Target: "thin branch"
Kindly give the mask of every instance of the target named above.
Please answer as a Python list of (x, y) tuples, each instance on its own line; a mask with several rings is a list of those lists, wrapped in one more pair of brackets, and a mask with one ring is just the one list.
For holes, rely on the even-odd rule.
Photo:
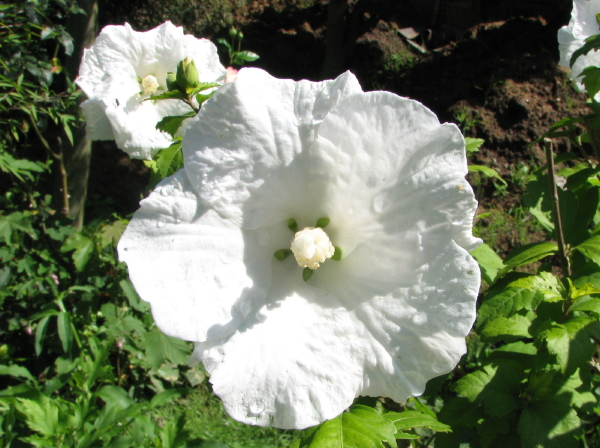
[(558, 193), (555, 176), (555, 171), (553, 154), (552, 141), (546, 138), (543, 143), (547, 161), (549, 183), (551, 195), (552, 209), (555, 227), (555, 233), (558, 244), (559, 254), (563, 276), (571, 276), (570, 262), (567, 253), (563, 230), (560, 206)]

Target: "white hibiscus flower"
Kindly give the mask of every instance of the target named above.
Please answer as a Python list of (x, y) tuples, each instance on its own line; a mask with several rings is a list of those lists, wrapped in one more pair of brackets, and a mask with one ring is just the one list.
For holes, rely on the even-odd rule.
[[(471, 188), (464, 178), (467, 172), (464, 138), (455, 124), (440, 124), (435, 115), (421, 104), (386, 92), (363, 93), (355, 77), (347, 72), (335, 80), (320, 82), (279, 80), (258, 69), (242, 69), (236, 82), (223, 86), (192, 121), (183, 139), (185, 168), (161, 183), (141, 205), (119, 243), (119, 258), (127, 263), (132, 281), (142, 298), (150, 302), (158, 326), (167, 334), (197, 343), (194, 358), (203, 362), (214, 388), (231, 417), (250, 424), (304, 429), (340, 415), (358, 395), (387, 396), (399, 402), (422, 393), (428, 380), (452, 370), (465, 352), (465, 339), (475, 318), (475, 304), (480, 282), (479, 266), (468, 253), (481, 242), (472, 236), (472, 221), (477, 205)], [(311, 229), (322, 218), (330, 219), (326, 228)], [(282, 261), (273, 256), (289, 250), (295, 253)], [(309, 265), (315, 268), (307, 282), (302, 277)], [(298, 235), (290, 231), (290, 218), (299, 225)], [(342, 250), (341, 260), (336, 261), (332, 245)]]
[[(559, 65), (563, 66), (571, 70), (570, 77), (575, 83), (577, 87), (580, 91), (585, 92), (585, 88), (581, 82), (582, 78), (578, 77), (587, 66), (600, 66), (600, 52), (592, 50), (587, 55), (578, 57), (571, 68), (570, 61), (571, 57), (575, 51), (583, 46), (586, 38), (596, 34), (600, 34), (600, 29), (596, 20), (596, 14), (600, 12), (600, 0), (574, 0), (573, 7), (569, 24), (558, 31), (558, 37), (560, 57)], [(600, 101), (600, 93), (596, 95), (596, 99)]]
[(206, 39), (197, 39), (190, 35), (184, 35), (182, 28), (167, 22), (147, 32), (135, 32), (127, 22), (124, 26), (108, 26), (104, 28), (91, 48), (85, 50), (76, 82), (89, 99), (82, 104), (87, 124), (87, 137), (93, 140), (116, 140), (117, 146), (136, 158), (150, 159), (159, 149), (167, 147), (173, 142), (171, 136), (156, 129), (156, 125), (164, 116), (184, 114), (192, 110), (180, 100), (143, 101), (148, 97), (166, 91), (166, 72), (175, 72), (180, 61), (188, 57), (195, 62), (201, 82), (223, 82), (227, 70), (220, 64), (215, 45)]

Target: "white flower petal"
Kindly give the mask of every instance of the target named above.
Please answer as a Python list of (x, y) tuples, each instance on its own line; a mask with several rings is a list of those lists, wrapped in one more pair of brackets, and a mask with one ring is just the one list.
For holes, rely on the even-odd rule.
[[(570, 77), (580, 91), (585, 92), (585, 88), (581, 81), (580, 75), (585, 68), (589, 66), (600, 66), (600, 52), (592, 50), (586, 55), (578, 57), (572, 67), (570, 65), (570, 60), (573, 53), (584, 45), (585, 39), (600, 32), (595, 15), (600, 12), (600, 0), (574, 0), (573, 7), (569, 24), (558, 31), (558, 37), (560, 57), (559, 65), (563, 66), (571, 70)], [(600, 93), (595, 96), (597, 101), (600, 101)]]
[(331, 220), (330, 237), (347, 254), (358, 244), (384, 228), (388, 231), (435, 228), (446, 233), (451, 228), (457, 243), (471, 251), (482, 242), (472, 237), (472, 219), (477, 206), (472, 189), (464, 179), (467, 169), (464, 137), (455, 125), (440, 125), (434, 114), (418, 102), (402, 98), (387, 92), (373, 92), (348, 97), (329, 113), (319, 129), (319, 138), (310, 152), (311, 181), (309, 187), (313, 197), (317, 198)]
[(203, 341), (221, 338), (231, 333), (253, 308), (260, 305), (270, 284), (270, 266), (275, 248), (274, 243), (278, 238), (272, 240), (268, 229), (257, 231), (244, 231), (221, 217), (197, 197), (186, 176), (183, 170), (162, 181), (148, 198), (144, 199), (118, 244), (119, 258), (128, 264), (130, 277), (136, 289), (143, 299), (151, 303), (153, 315), (160, 329), (167, 334), (186, 340)]
[[(300, 210), (306, 210), (311, 201), (298, 185), (306, 185), (307, 160), (301, 154), (314, 140), (318, 126), (330, 109), (348, 95), (361, 91), (356, 79), (351, 73), (345, 73), (335, 80), (316, 83), (307, 81), (279, 80), (258, 69), (241, 69), (235, 83), (225, 85), (203, 107), (186, 131), (183, 147), (186, 167), (190, 179), (202, 197), (220, 213), (245, 228), (255, 228), (290, 218)], [(272, 188), (259, 188), (268, 178)]]
[(362, 244), (343, 262), (327, 262), (315, 272), (308, 284), (301, 281), (300, 270), (293, 261), (273, 264), (273, 285), (269, 293), (270, 304), (264, 306), (253, 319), (249, 319), (229, 338), (207, 344), (197, 344), (195, 358), (202, 361), (210, 374), (214, 392), (221, 398), (228, 413), (238, 420), (250, 424), (301, 429), (337, 416), (359, 395), (388, 396), (399, 402), (423, 392), (427, 381), (453, 369), (466, 350), (464, 338), (469, 332), (475, 318), (475, 303), (480, 281), (478, 264), (449, 238), (409, 235), (381, 235)]
[[(421, 104), (383, 92), (360, 94), (351, 75), (320, 84), (275, 80), (259, 70), (241, 70), (239, 80), (220, 89), (190, 124), (184, 136), (185, 173), (174, 176), (146, 201), (120, 246), (120, 254), (128, 263), (135, 284), (144, 300), (150, 300), (159, 326), (174, 334), (197, 341), (194, 357), (204, 363), (215, 389), (231, 416), (246, 423), (301, 429), (337, 416), (360, 394), (386, 395), (400, 401), (423, 392), (427, 380), (452, 370), (465, 351), (465, 339), (475, 318), (475, 305), (480, 279), (478, 265), (468, 252), (480, 242), (472, 236), (472, 219), (477, 205), (472, 190), (463, 178), (467, 171), (464, 140), (455, 125), (441, 125), (433, 114)], [(287, 220), (294, 217), (300, 227), (313, 227), (321, 216), (331, 219), (325, 231), (333, 244), (342, 248), (342, 261), (325, 260), (306, 283), (294, 257), (274, 262), (273, 252), (290, 247), (293, 234), (287, 227)], [(163, 188), (178, 181), (193, 216), (186, 230), (156, 231), (165, 216), (175, 216), (175, 202), (161, 199)], [(162, 275), (180, 260), (194, 272), (182, 289), (172, 275)], [(233, 249), (232, 277), (220, 268), (219, 251)], [(132, 259), (124, 245), (139, 241), (144, 251)], [(205, 306), (210, 319), (201, 314)]]
[(221, 398), (228, 413), (237, 420), (250, 424), (283, 428), (305, 428), (335, 417), (350, 405), (362, 379), (360, 360), (364, 355), (365, 345), (357, 336), (350, 316), (337, 299), (311, 287), (302, 281), (300, 276), (289, 276), (287, 270), (276, 264), (273, 273), (286, 276), (270, 293), (273, 303), (264, 307), (237, 332), (221, 344), (198, 344), (194, 356), (203, 362), (209, 373), (214, 392)]
[[(173, 142), (171, 136), (154, 128), (157, 122), (169, 115), (181, 115), (192, 110), (179, 100), (142, 101), (140, 80), (149, 75), (156, 77), (160, 89), (166, 90), (166, 72), (175, 72), (179, 61), (187, 57), (195, 60), (201, 82), (223, 82), (227, 70), (219, 62), (216, 48), (210, 41), (183, 34), (183, 29), (168, 22), (147, 32), (135, 32), (127, 23), (123, 26), (108, 26), (103, 29), (92, 48), (85, 51), (77, 83), (91, 100), (96, 101), (93, 109), (89, 107), (86, 113), (94, 123), (87, 138), (96, 139), (99, 134), (96, 130), (107, 123), (98, 116), (103, 112), (110, 123), (117, 145), (133, 157), (150, 159), (159, 149), (167, 147)], [(104, 105), (102, 112), (99, 105)]]
[(91, 140), (114, 140), (114, 136), (111, 124), (106, 115), (105, 110), (105, 106), (102, 101), (95, 99), (89, 99), (80, 104), (85, 115), (86, 125), (86, 137)]

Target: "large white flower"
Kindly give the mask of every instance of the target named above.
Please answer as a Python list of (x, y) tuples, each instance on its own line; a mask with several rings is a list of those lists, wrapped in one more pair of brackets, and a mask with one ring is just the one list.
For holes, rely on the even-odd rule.
[[(586, 38), (596, 34), (600, 34), (600, 29), (596, 20), (596, 14), (600, 12), (600, 0), (574, 0), (573, 7), (569, 24), (558, 31), (558, 37), (560, 57), (559, 65), (563, 66), (571, 70), (570, 77), (575, 83), (577, 87), (580, 91), (585, 92), (585, 88), (583, 85), (579, 76), (586, 67), (591, 66), (600, 66), (600, 52), (592, 50), (587, 55), (578, 57), (571, 68), (570, 61), (571, 57), (575, 51), (583, 46)], [(596, 94), (596, 98), (600, 101), (600, 94)]]
[[(141, 205), (119, 243), (119, 257), (128, 264), (131, 278), (142, 299), (149, 301), (158, 326), (169, 335), (197, 342), (194, 357), (204, 363), (215, 391), (232, 417), (250, 424), (302, 429), (339, 415), (358, 395), (387, 396), (399, 402), (422, 393), (428, 379), (451, 371), (465, 351), (465, 339), (475, 318), (475, 304), (480, 282), (478, 265), (468, 253), (481, 242), (472, 236), (472, 221), (477, 205), (471, 188), (464, 178), (467, 171), (464, 138), (454, 124), (440, 124), (435, 115), (421, 104), (386, 92), (363, 93), (352, 73), (321, 83), (275, 79), (259, 69), (243, 69), (235, 83), (224, 85), (194, 118), (184, 137), (185, 168), (161, 183)], [(294, 233), (287, 227), (292, 217), (301, 229), (313, 227), (321, 217), (331, 220), (323, 230)], [(321, 264), (308, 281), (303, 281), (303, 256)], [(296, 253), (280, 262), (273, 253), (291, 247)], [(330, 258), (333, 252), (326, 238), (343, 252), (340, 262)]]
[(132, 157), (150, 159), (159, 149), (167, 147), (173, 142), (171, 136), (156, 129), (155, 125), (165, 116), (184, 114), (192, 110), (180, 100), (142, 101), (150, 96), (166, 91), (166, 72), (175, 72), (179, 62), (188, 56), (195, 62), (201, 82), (223, 82), (227, 71), (219, 62), (216, 46), (206, 39), (197, 39), (190, 35), (185, 35), (182, 28), (167, 22), (147, 32), (135, 32), (127, 22), (124, 26), (107, 26), (102, 31), (91, 48), (85, 50), (76, 82), (89, 99), (82, 104), (86, 117), (87, 137), (93, 140), (116, 140), (118, 147), (129, 153)]

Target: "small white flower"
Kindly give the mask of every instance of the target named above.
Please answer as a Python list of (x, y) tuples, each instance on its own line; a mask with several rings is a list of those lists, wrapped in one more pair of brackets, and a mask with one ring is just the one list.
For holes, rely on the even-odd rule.
[[(586, 67), (591, 66), (600, 66), (600, 52), (592, 50), (587, 55), (578, 57), (571, 68), (570, 61), (571, 57), (575, 51), (583, 46), (586, 38), (596, 34), (600, 34), (600, 29), (596, 21), (596, 13), (600, 13), (600, 0), (574, 0), (573, 7), (569, 24), (558, 31), (558, 37), (560, 57), (559, 65), (563, 66), (571, 70), (570, 77), (575, 83), (577, 87), (580, 91), (585, 92), (585, 88), (583, 85), (579, 76)], [(596, 99), (600, 101), (600, 93), (596, 95)]]
[[(358, 395), (387, 396), (399, 402), (422, 393), (428, 380), (452, 370), (466, 350), (465, 339), (475, 318), (475, 304), (480, 282), (478, 265), (468, 253), (481, 242), (472, 236), (472, 221), (477, 205), (470, 185), (463, 179), (467, 172), (464, 138), (454, 124), (440, 124), (435, 115), (421, 104), (386, 92), (363, 93), (355, 77), (348, 72), (329, 82), (279, 80), (258, 69), (242, 69), (236, 82), (222, 86), (191, 122), (184, 137), (185, 168), (159, 184), (132, 219), (118, 246), (120, 259), (127, 262), (131, 278), (142, 299), (149, 301), (158, 326), (169, 335), (196, 342), (194, 358), (204, 363), (215, 391), (232, 417), (249, 424), (303, 429), (339, 415)], [(289, 228), (314, 227), (323, 217), (330, 220), (324, 231), (294, 234)], [(313, 263), (320, 264), (308, 281), (303, 281), (303, 271)], [(280, 261), (273, 256), (280, 250), (299, 252)], [(341, 248), (342, 260), (331, 259), (332, 245)]]
[(156, 129), (156, 125), (164, 116), (184, 114), (191, 111), (190, 107), (178, 100), (143, 101), (148, 97), (166, 91), (166, 72), (176, 72), (177, 64), (186, 57), (193, 59), (199, 72), (201, 82), (223, 82), (226, 74), (225, 68), (220, 64), (215, 46), (208, 39), (197, 39), (190, 35), (184, 35), (182, 28), (167, 22), (147, 32), (136, 32), (127, 23), (123, 26), (108, 26), (104, 28), (91, 48), (85, 50), (76, 82), (89, 99), (81, 104), (86, 116), (87, 137), (93, 140), (116, 140), (117, 146), (136, 158), (150, 159), (159, 149), (167, 147), (173, 142), (171, 136)]

